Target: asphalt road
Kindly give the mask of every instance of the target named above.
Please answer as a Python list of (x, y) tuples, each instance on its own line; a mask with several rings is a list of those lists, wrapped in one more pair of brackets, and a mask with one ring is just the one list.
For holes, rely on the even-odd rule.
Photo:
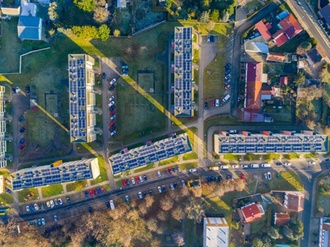
[(305, 30), (312, 36), (318, 40), (318, 46), (319, 44), (329, 59), (330, 57), (330, 43), (328, 38), (320, 27), (315, 15), (311, 10), (305, 1), (301, 1), (300, 0), (301, 4), (300, 6), (296, 1), (292, 0), (287, 0), (288, 5), (293, 7), (291, 7), (291, 9), (295, 14), (298, 19), (298, 20), (302, 25)]

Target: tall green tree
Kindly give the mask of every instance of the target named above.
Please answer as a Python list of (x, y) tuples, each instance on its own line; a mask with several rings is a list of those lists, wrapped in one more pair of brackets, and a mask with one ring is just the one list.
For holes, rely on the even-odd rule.
[(215, 9), (213, 10), (212, 11), (210, 17), (211, 20), (215, 22), (218, 22), (219, 20), (219, 10)]
[(277, 229), (271, 226), (271, 227), (268, 228), (268, 236), (273, 239), (275, 240), (279, 238), (280, 236), (280, 235)]
[(78, 8), (79, 8), (86, 12), (93, 12), (95, 8), (95, 4), (94, 0), (74, 0), (74, 2)]
[(98, 34), (101, 40), (104, 41), (108, 40), (108, 39), (110, 35), (110, 31), (109, 27), (105, 24), (104, 24), (100, 26), (98, 30)]

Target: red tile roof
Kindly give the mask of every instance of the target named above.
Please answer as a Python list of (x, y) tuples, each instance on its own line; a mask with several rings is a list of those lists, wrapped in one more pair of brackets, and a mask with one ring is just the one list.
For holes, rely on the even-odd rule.
[(294, 211), (299, 212), (303, 210), (304, 195), (302, 193), (298, 192), (290, 193), (288, 191), (285, 195), (285, 204), (284, 206), (289, 209)]
[(286, 76), (281, 76), (280, 79), (280, 84), (283, 85), (288, 85), (288, 77)]
[(286, 60), (286, 56), (284, 54), (278, 53), (268, 53), (266, 60), (268, 61), (281, 62), (285, 62)]
[(253, 204), (247, 205), (241, 208), (242, 213), (244, 217), (245, 222), (247, 223), (255, 221), (259, 219), (264, 215), (264, 211), (261, 205), (255, 203), (251, 203)]
[(245, 109), (256, 110), (261, 108), (261, 90), (262, 84), (261, 80), (262, 72), (262, 63), (256, 63), (248, 62), (246, 66), (246, 94)]
[(303, 30), (302, 28), (295, 18), (291, 13), (290, 15), (285, 18), (281, 21), (280, 20), (279, 24), (288, 37), (290, 39), (297, 35), (299, 33)]
[(259, 21), (255, 26), (255, 27), (259, 32), (261, 35), (265, 40), (265, 41), (269, 41), (271, 39), (271, 35), (269, 31), (268, 30), (267, 26), (261, 21)]
[(288, 39), (286, 35), (283, 30), (280, 30), (278, 31), (273, 35), (274, 39), (274, 41), (277, 45), (279, 47), (283, 45)]
[(272, 25), (268, 22), (266, 23), (265, 24), (265, 25), (268, 30), (271, 29)]
[(289, 223), (290, 219), (290, 215), (287, 213), (275, 213), (274, 219), (274, 223), (276, 226), (280, 226), (287, 225)]

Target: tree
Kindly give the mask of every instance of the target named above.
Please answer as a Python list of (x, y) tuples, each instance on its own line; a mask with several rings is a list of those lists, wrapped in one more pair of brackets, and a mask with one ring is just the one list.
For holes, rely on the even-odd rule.
[(207, 23), (209, 20), (209, 11), (203, 11), (200, 18), (200, 22), (203, 23)]
[(145, 202), (146, 202), (145, 206), (148, 208), (152, 206), (154, 202), (154, 197), (153, 197), (149, 195), (148, 194), (145, 198)]
[(253, 242), (252, 242), (254, 247), (262, 247), (263, 245), (263, 243), (261, 239), (257, 237), (256, 236), (253, 240)]
[(168, 214), (165, 212), (161, 210), (159, 210), (157, 214), (157, 218), (162, 221), (166, 221), (168, 218)]
[(304, 73), (305, 72), (300, 71), (295, 77), (294, 82), (297, 86), (300, 85), (304, 83), (306, 79), (306, 77)]
[(60, 12), (60, 7), (58, 6), (62, 6), (57, 4), (59, 3), (55, 2), (51, 2), (49, 5), (48, 10), (49, 19), (54, 22), (54, 23), (58, 21), (59, 17), (60, 17), (58, 13)]
[(172, 208), (174, 203), (173, 204), (173, 200), (170, 197), (166, 195), (166, 196), (163, 197), (160, 201), (160, 206), (164, 211), (168, 211)]
[(295, 238), (293, 234), (292, 228), (291, 230), (288, 226), (283, 226), (281, 231), (283, 235), (284, 236), (291, 240), (294, 240)]
[(298, 55), (302, 55), (304, 54), (312, 48), (312, 47), (311, 43), (307, 42), (304, 42), (302, 43), (297, 47), (296, 52)]
[(109, 16), (109, 12), (106, 8), (102, 7), (96, 7), (94, 11), (93, 19), (98, 23), (102, 23), (106, 22)]
[(157, 220), (153, 218), (149, 218), (151, 219), (146, 220), (146, 225), (149, 230), (153, 232), (156, 232), (158, 227)]
[(92, 26), (73, 26), (72, 29), (73, 34), (74, 34), (79, 37), (84, 39), (88, 39), (99, 38), (99, 32), (96, 27)]
[(215, 22), (218, 22), (219, 20), (219, 10), (215, 9), (213, 10), (212, 11), (210, 17), (211, 20)]
[(295, 224), (290, 224), (291, 229), (293, 230), (294, 234), (293, 234), (296, 239), (297, 239), (303, 236), (303, 232), (304, 228), (302, 221), (297, 219)]
[(269, 226), (268, 232), (268, 236), (273, 239), (275, 240), (279, 238), (280, 236), (280, 234), (279, 234), (277, 229), (271, 226), (270, 228)]
[(120, 34), (120, 30), (116, 29), (115, 29), (113, 33), (114, 36), (116, 37), (120, 36), (121, 32)]
[(103, 8), (106, 4), (106, 0), (97, 0), (96, 3), (97, 6), (102, 6)]
[(98, 30), (98, 34), (101, 40), (104, 41), (108, 40), (108, 39), (110, 35), (110, 30), (108, 26), (104, 24), (100, 26)]
[(86, 12), (93, 12), (93, 11), (95, 8), (95, 4), (94, 0), (74, 0), (74, 4), (80, 9)]
[(193, 219), (195, 222), (200, 223), (202, 219), (205, 215), (205, 212), (203, 208), (202, 203), (201, 201), (193, 200), (192, 200), (186, 208), (187, 218), (189, 219)]
[(318, 40), (313, 37), (312, 38), (311, 36), (310, 41), (313, 47), (317, 45), (318, 44)]
[(174, 219), (178, 221), (179, 221), (183, 218), (184, 214), (184, 212), (181, 206), (177, 206), (176, 208), (171, 211), (171, 214)]
[(203, 7), (207, 9), (208, 9), (210, 4), (209, 0), (203, 0)]
[(175, 242), (176, 245), (179, 246), (183, 246), (185, 245), (183, 233), (179, 232), (181, 233), (175, 233), (173, 234), (173, 238)]

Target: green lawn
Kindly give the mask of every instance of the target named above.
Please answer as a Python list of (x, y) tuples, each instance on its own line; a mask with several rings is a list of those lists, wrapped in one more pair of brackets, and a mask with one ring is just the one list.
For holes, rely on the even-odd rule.
[(46, 187), (42, 187), (42, 194), (44, 198), (47, 197), (49, 197), (57, 195), (62, 194), (63, 188), (62, 184), (53, 184), (55, 185), (50, 185)]
[(317, 154), (313, 153), (308, 153), (310, 154), (306, 154), (305, 153), (304, 158), (308, 159), (312, 159), (317, 158)]
[(193, 220), (185, 218), (185, 245), (188, 246), (195, 246), (196, 240), (196, 225)]
[(68, 192), (75, 191), (79, 192), (80, 191), (84, 188), (86, 187), (87, 183), (87, 181), (85, 180), (81, 180), (83, 181), (77, 181), (73, 183), (66, 184), (67, 193)]
[(228, 154), (224, 154), (224, 159), (231, 161), (239, 161), (240, 157), (240, 156), (229, 153)]
[(280, 176), (278, 179), (275, 175), (272, 180), (269, 181), (269, 184), (270, 190), (293, 190), (302, 191), (303, 189), (303, 184), (301, 179), (298, 175), (298, 174), (293, 171), (283, 171), (285, 172), (280, 172)]
[(174, 157), (164, 160), (160, 161), (158, 165), (159, 166), (161, 166), (169, 164), (175, 163), (177, 162), (179, 157), (178, 156), (174, 156)]
[(106, 165), (102, 157), (101, 156), (97, 156), (100, 170), (100, 176), (97, 178), (93, 180), (91, 180), (91, 185), (94, 185), (102, 182), (108, 180), (108, 177), (106, 169)]
[(261, 156), (262, 155), (251, 154), (253, 153), (249, 153), (245, 155), (244, 156), (244, 160), (249, 161), (260, 160)]
[(269, 153), (265, 155), (264, 156), (264, 160), (270, 162), (268, 161), (277, 160), (280, 158), (280, 154), (274, 153)]
[(287, 153), (289, 154), (284, 154), (283, 157), (284, 158), (289, 160), (294, 159), (300, 158), (300, 155), (296, 153)]
[(198, 157), (197, 153), (193, 152), (189, 152), (191, 153), (187, 153), (183, 155), (183, 160), (193, 160), (198, 159)]
[(185, 170), (193, 168), (195, 168), (199, 165), (198, 164), (197, 162), (191, 162), (193, 163), (180, 164), (180, 166), (181, 170)]
[(194, 81), (197, 86), (199, 83), (199, 70), (197, 70), (195, 69), (193, 73), (194, 73)]
[(220, 115), (222, 116), (218, 116), (211, 118), (210, 118), (205, 121), (204, 122), (204, 130), (206, 134), (208, 129), (208, 128), (212, 126), (223, 125), (233, 125), (238, 123), (236, 119), (230, 115)]
[(207, 65), (207, 66), (204, 71), (204, 97), (205, 99), (218, 98), (222, 97), (224, 93), (224, 77), (223, 79), (224, 71), (224, 67), (226, 63), (226, 58), (224, 53), (219, 53), (211, 63)]
[(6, 194), (1, 194), (0, 197), (0, 203), (1, 205), (5, 205), (12, 204), (13, 202), (13, 196), (10, 194), (4, 193)]
[(31, 189), (24, 189), (20, 191), (16, 192), (18, 193), (18, 200), (19, 202), (23, 202), (25, 201), (24, 198), (31, 192), (35, 195), (32, 197), (30, 197), (29, 201), (36, 200), (39, 196), (38, 189), (34, 188), (29, 188)]
[(251, 229), (250, 227), (251, 234), (256, 234), (260, 233), (263, 228), (265, 227), (267, 220), (267, 216), (265, 213), (261, 219), (255, 222), (252, 222), (250, 225)]
[(155, 167), (154, 163), (150, 163), (152, 164), (149, 164), (145, 166), (134, 170), (134, 173), (137, 173), (145, 171), (151, 169)]

